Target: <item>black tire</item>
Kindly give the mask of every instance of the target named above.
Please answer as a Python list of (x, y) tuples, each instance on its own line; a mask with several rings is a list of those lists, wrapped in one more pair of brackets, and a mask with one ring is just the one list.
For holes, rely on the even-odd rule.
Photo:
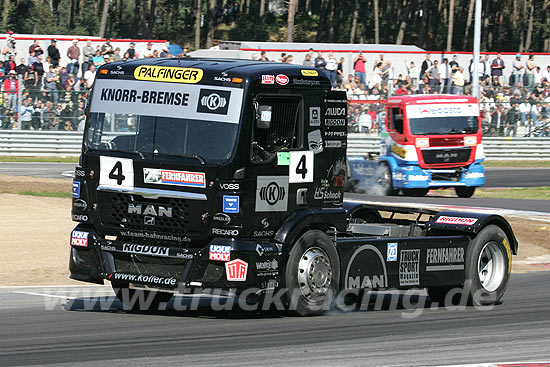
[(415, 188), (411, 189), (402, 189), (402, 191), (405, 196), (422, 197), (426, 195), (429, 192), (429, 188)]
[[(468, 305), (479, 306), (496, 304), (503, 296), (509, 279), (511, 268), (511, 251), (507, 236), (501, 228), (495, 225), (489, 225), (480, 231), (478, 235), (472, 240), (467, 250), (465, 260), (465, 284), (454, 287), (435, 287), (426, 289), (433, 302), (440, 302), (445, 301), (445, 304), (455, 304), (466, 301)], [(484, 263), (488, 267), (493, 267), (489, 272), (485, 272), (485, 276), (483, 280), (480, 278), (484, 268)], [(492, 263), (488, 262), (489, 258), (487, 253), (491, 253)], [(452, 299), (447, 298), (449, 292), (453, 294)], [(457, 292), (457, 288), (461, 288), (461, 292)]]
[(392, 173), (390, 167), (384, 163), (380, 165), (379, 177), (377, 181), (378, 185), (382, 188), (382, 194), (385, 196), (389, 196), (396, 195), (397, 191), (393, 187), (392, 177)]
[[(288, 310), (302, 316), (308, 316), (321, 315), (330, 309), (339, 289), (340, 275), (340, 263), (338, 254), (332, 241), (324, 232), (317, 230), (309, 230), (298, 239), (290, 252), (288, 261), (286, 266), (284, 284), (288, 290), (285, 299)], [(304, 282), (308, 275), (314, 273), (321, 274), (325, 270), (325, 277), (318, 276), (310, 281)]]
[(160, 303), (167, 303), (172, 297), (174, 293), (145, 290), (131, 289), (127, 283), (122, 283), (112, 282), (111, 284), (116, 297), (122, 302), (125, 309), (137, 311), (158, 311)]
[(455, 187), (455, 191), (458, 197), (465, 198), (471, 198), (474, 194), (476, 187), (465, 187), (461, 186), (459, 187)]

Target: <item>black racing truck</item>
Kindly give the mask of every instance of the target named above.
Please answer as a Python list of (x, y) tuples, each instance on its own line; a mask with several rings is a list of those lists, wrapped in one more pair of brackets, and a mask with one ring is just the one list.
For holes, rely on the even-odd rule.
[(330, 80), (318, 69), (294, 65), (253, 61), (175, 58), (110, 63), (100, 67), (88, 99), (82, 153), (73, 184), (72, 219), (78, 223), (71, 235), (70, 278), (98, 284), (110, 281), (117, 295), (125, 304), (136, 294), (153, 299), (152, 305), (168, 301), (173, 294), (221, 291), (236, 297), (245, 293), (264, 299), (280, 291), (283, 305), (302, 315), (321, 314), (340, 293), (370, 290), (425, 288), (432, 299), (439, 301), (458, 288), (473, 305), (495, 304), (503, 295), (511, 270), (511, 255), (517, 253), (518, 243), (507, 220), (497, 215), (370, 205), (344, 201), (347, 137), (347, 101), (345, 92), (331, 90)]

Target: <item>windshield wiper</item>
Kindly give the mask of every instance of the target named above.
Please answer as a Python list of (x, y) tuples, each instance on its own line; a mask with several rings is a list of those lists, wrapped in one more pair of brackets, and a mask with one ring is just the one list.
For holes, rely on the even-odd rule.
[(192, 158), (197, 159), (203, 166), (206, 162), (205, 160), (202, 156), (195, 154), (191, 156)]

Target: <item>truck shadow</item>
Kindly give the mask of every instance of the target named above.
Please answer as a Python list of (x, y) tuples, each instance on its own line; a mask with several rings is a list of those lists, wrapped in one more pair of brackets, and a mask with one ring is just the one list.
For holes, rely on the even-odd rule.
[[(227, 319), (253, 319), (291, 317), (297, 315), (293, 311), (282, 309), (282, 305), (257, 303), (239, 303), (239, 298), (217, 298), (210, 296), (178, 296), (173, 297), (168, 303), (160, 303), (158, 309), (148, 310), (130, 309), (126, 307), (114, 296), (92, 297), (83, 297), (71, 299), (62, 305), (63, 309), (67, 311), (86, 312), (100, 312), (122, 314), (150, 315), (170, 317), (212, 318)], [(360, 296), (338, 299), (330, 305), (324, 307), (325, 315), (337, 315), (349, 313), (368, 312), (399, 312), (404, 315), (408, 314), (411, 318), (426, 311), (451, 310), (455, 311), (468, 309), (464, 302), (457, 300), (443, 304), (433, 301), (422, 291), (413, 294), (409, 292), (389, 291), (387, 292), (368, 292)]]

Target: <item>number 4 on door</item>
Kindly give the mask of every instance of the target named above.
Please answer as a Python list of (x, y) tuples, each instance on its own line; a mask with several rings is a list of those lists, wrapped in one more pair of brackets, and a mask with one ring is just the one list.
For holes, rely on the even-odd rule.
[(290, 152), (289, 179), (289, 183), (302, 183), (313, 182), (314, 156), (313, 151), (298, 151), (294, 152)]

